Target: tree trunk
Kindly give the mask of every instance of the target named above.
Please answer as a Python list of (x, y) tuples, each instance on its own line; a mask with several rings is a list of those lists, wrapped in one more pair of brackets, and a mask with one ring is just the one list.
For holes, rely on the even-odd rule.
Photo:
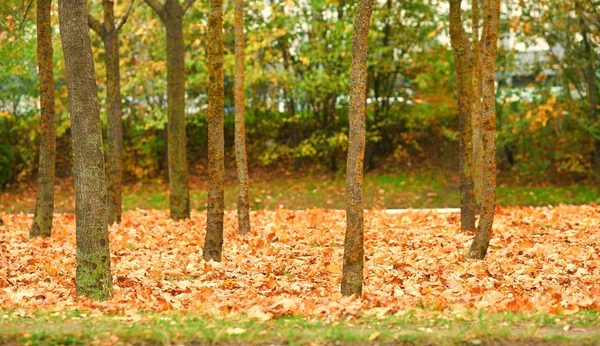
[(168, 151), (168, 169), (170, 193), (170, 217), (174, 219), (185, 219), (190, 217), (189, 182), (189, 175), (186, 150), (185, 98), (185, 49), (183, 33), (183, 16), (194, 1), (187, 0), (182, 8), (177, 0), (167, 0), (163, 6), (157, 0), (144, 0), (157, 13), (166, 29), (167, 39), (167, 63), (168, 137), (167, 143)]
[(495, 157), (496, 153), (495, 134), (496, 130), (495, 89), (495, 67), (499, 26), (500, 0), (492, 0), (488, 2), (484, 32), (483, 62), (482, 66), (483, 110), (482, 118), (483, 122), (483, 145), (484, 149), (483, 158), (482, 210), (478, 230), (466, 257), (474, 259), (484, 259), (488, 249), (494, 217), (496, 190), (496, 164)]
[[(594, 64), (594, 53), (589, 42), (588, 35), (588, 28), (584, 22), (582, 15), (581, 20), (583, 28), (582, 36), (584, 45), (586, 65), (585, 70), (585, 78), (588, 89), (589, 111), (590, 119), (594, 122), (598, 122), (597, 95), (597, 87)], [(600, 140), (595, 138), (594, 154), (593, 163), (596, 167), (600, 167)]]
[(109, 224), (120, 223), (121, 219), (122, 205), (123, 138), (123, 129), (121, 109), (120, 73), (119, 62), (118, 39), (118, 33), (114, 25), (114, 13), (112, 16), (112, 23), (107, 21), (107, 17), (105, 14), (105, 22), (112, 30), (109, 29), (103, 39), (105, 47), (106, 79), (107, 77), (107, 101), (108, 105), (107, 122), (107, 138), (108, 142), (107, 163), (107, 218)]
[(54, 89), (53, 62), (52, 34), (51, 21), (51, 0), (38, 0), (37, 7), (37, 47), (38, 65), (40, 80), (40, 108), (41, 112), (40, 129), (40, 151), (38, 177), (35, 212), (32, 227), (30, 231), (30, 237), (43, 236), (49, 237), (51, 233), (54, 205), (54, 189), (56, 146), (55, 108)]
[(120, 79), (118, 30), (127, 18), (128, 11), (119, 27), (115, 27), (114, 0), (102, 0), (104, 19), (102, 24), (88, 14), (88, 22), (91, 28), (102, 38), (105, 49), (105, 53), (107, 96), (107, 133), (108, 149), (106, 157), (107, 201), (107, 220), (109, 225), (121, 222), (122, 202), (123, 138), (123, 130), (121, 102)]
[(189, 182), (189, 175), (186, 151), (185, 97), (185, 74), (184, 70), (185, 48), (184, 44), (182, 16), (168, 18), (166, 23), (167, 33), (167, 68), (168, 80), (167, 84), (168, 108), (168, 140), (170, 199), (170, 213), (172, 219), (184, 219), (190, 217)]
[(245, 131), (245, 106), (244, 83), (244, 18), (243, 14), (244, 0), (235, 0), (234, 8), (235, 16), (235, 26), (234, 30), (235, 38), (235, 54), (236, 64), (234, 96), (235, 100), (235, 143), (236, 159), (239, 183), (238, 208), (238, 213), (239, 233), (245, 234), (250, 232), (249, 201), (249, 195), (248, 188), (249, 182), (247, 161)]
[(209, 0), (208, 32), (208, 54), (209, 76), (208, 109), (208, 160), (209, 180), (207, 228), (203, 258), (207, 260), (221, 261), (223, 238), (224, 194), (224, 85), (223, 62), (223, 11), (222, 0)]
[(482, 132), (482, 122), (481, 118), (482, 112), (482, 84), (480, 43), (479, 34), (480, 12), (480, 0), (472, 0), (472, 7), (473, 16), (472, 25), (472, 31), (473, 71), (473, 109), (472, 117), (473, 129), (473, 176), (476, 205), (475, 213), (479, 213), (481, 201), (481, 191), (483, 176), (483, 155)]
[(472, 89), (472, 69), (468, 55), (470, 51), (469, 41), (463, 27), (460, 7), (461, 5), (461, 0), (450, 0), (450, 28), (451, 44), (453, 48), (455, 64), (457, 84), (457, 92), (459, 115), (460, 149), (460, 193), (461, 215), (461, 229), (466, 230), (475, 230), (475, 216), (476, 202), (474, 193), (473, 170), (473, 139), (472, 108), (473, 104)]
[(349, 125), (349, 136), (346, 181), (346, 203), (347, 223), (343, 264), (343, 272), (341, 288), (341, 293), (346, 296), (355, 295), (360, 298), (362, 294), (363, 268), (364, 254), (363, 219), (363, 163), (365, 148), (365, 121), (368, 44), (368, 36), (371, 16), (375, 0), (359, 0), (355, 18), (353, 32), (351, 76), (350, 86)]
[(65, 60), (66, 78), (72, 127), (72, 141), (74, 160), (74, 176), (76, 211), (76, 244), (77, 248), (76, 265), (76, 284), (77, 294), (89, 296), (93, 299), (108, 299), (112, 294), (108, 229), (106, 218), (106, 195), (104, 161), (102, 145), (102, 135), (97, 96), (97, 89), (94, 73), (94, 64), (87, 20), (88, 12), (85, 0), (59, 0), (59, 22)]

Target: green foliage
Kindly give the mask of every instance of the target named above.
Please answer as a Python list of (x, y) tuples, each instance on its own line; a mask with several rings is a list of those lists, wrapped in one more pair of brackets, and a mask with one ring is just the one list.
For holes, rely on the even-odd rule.
[[(246, 123), (249, 165), (254, 166), (343, 170), (347, 148), (349, 75), (351, 60), (352, 24), (356, 3), (348, 0), (270, 1), (247, 0), (246, 5)], [(599, 10), (584, 2), (579, 9), (574, 1), (529, 2), (518, 8), (512, 3), (503, 15), (501, 29), (518, 43), (537, 49), (540, 39), (551, 46), (561, 45), (565, 51), (563, 55), (539, 53), (547, 59), (531, 63), (528, 85), (515, 82), (511, 76), (524, 67), (518, 51), (500, 48), (498, 62), (498, 147), (499, 169), (527, 182), (567, 179), (572, 180), (593, 177), (597, 170), (594, 166), (594, 146), (600, 143), (599, 120), (591, 115), (584, 67), (591, 63), (596, 69), (600, 62), (597, 54), (587, 54), (583, 41), (576, 38), (586, 31), (593, 52), (597, 52), (599, 27), (593, 16)], [(438, 166), (457, 170), (457, 115), (452, 53), (447, 44), (447, 16), (434, 0), (376, 1), (370, 33), (367, 98), (367, 146), (365, 156), (366, 170)], [(166, 168), (166, 67), (165, 30), (149, 7), (139, 2), (120, 33), (120, 45), (125, 147), (125, 180), (147, 180), (163, 176)], [(24, 10), (20, 1), (8, 0), (0, 10), (0, 186), (32, 178), (37, 166), (38, 138), (38, 81), (35, 58), (35, 11), (31, 11), (20, 30), (18, 25)], [(186, 104), (189, 159), (192, 174), (205, 174), (207, 143), (207, 16), (205, 2), (200, 1), (186, 14), (184, 26), (186, 50)], [(56, 15), (53, 11), (57, 121), (57, 176), (67, 176), (71, 172), (70, 132), (63, 62)], [(229, 1), (225, 10), (225, 118), (226, 154), (233, 160), (233, 85), (234, 63), (233, 4)], [(92, 33), (102, 117), (106, 114), (105, 75), (101, 39)], [(117, 20), (124, 15), (129, 2), (117, 2), (116, 7)], [(99, 2), (91, 2), (91, 12), (98, 17), (102, 12)], [(557, 71), (556, 77), (544, 76), (547, 69)], [(600, 76), (596, 71), (597, 88)]]

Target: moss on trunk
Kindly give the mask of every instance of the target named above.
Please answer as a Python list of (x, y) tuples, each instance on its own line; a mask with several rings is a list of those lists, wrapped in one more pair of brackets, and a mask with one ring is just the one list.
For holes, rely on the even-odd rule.
[(234, 8), (235, 16), (235, 26), (234, 30), (235, 38), (235, 56), (236, 64), (234, 93), (235, 103), (235, 141), (236, 163), (237, 167), (239, 192), (238, 197), (238, 215), (239, 233), (245, 234), (250, 232), (249, 197), (249, 183), (247, 159), (246, 149), (245, 126), (244, 68), (244, 16), (243, 12), (244, 4), (244, 0), (235, 0)]
[(73, 173), (74, 177), (76, 213), (76, 245), (77, 249), (76, 264), (76, 287), (78, 295), (85, 295), (95, 299), (108, 299), (112, 294), (108, 229), (106, 218), (106, 198), (105, 175), (101, 127), (97, 96), (97, 89), (94, 73), (94, 66), (87, 18), (88, 10), (85, 0), (59, 0), (59, 22), (64, 55), (70, 114), (72, 126), (72, 141), (74, 161)]
[(479, 36), (480, 14), (480, 0), (472, 0), (472, 42), (473, 62), (472, 67), (473, 91), (472, 95), (473, 105), (472, 119), (473, 133), (473, 176), (475, 199), (478, 206), (474, 212), (479, 213), (481, 202), (481, 192), (483, 176), (483, 154), (482, 131), (482, 100), (481, 43)]
[(495, 159), (496, 151), (495, 137), (496, 133), (495, 94), (495, 67), (499, 26), (500, 0), (490, 0), (487, 7), (483, 38), (484, 42), (482, 67), (483, 111), (482, 117), (483, 125), (483, 172), (482, 195), (482, 210), (477, 233), (466, 257), (476, 259), (484, 259), (489, 245), (494, 218), (496, 190), (496, 163)]
[(40, 108), (41, 112), (40, 129), (40, 149), (38, 177), (35, 209), (33, 222), (30, 232), (30, 237), (43, 236), (49, 237), (51, 233), (54, 205), (54, 189), (56, 145), (55, 105), (54, 92), (53, 57), (51, 19), (51, 0), (37, 0), (37, 47), (38, 67), (40, 78)]
[(356, 12), (353, 31), (351, 76), (350, 83), (349, 132), (348, 154), (346, 172), (346, 206), (347, 224), (345, 236), (345, 243), (341, 289), (342, 295), (355, 295), (360, 298), (362, 294), (364, 252), (363, 217), (363, 164), (365, 148), (365, 113), (367, 73), (368, 41), (369, 29), (374, 0), (358, 0), (358, 6)]
[(209, 76), (208, 107), (208, 158), (209, 182), (207, 220), (207, 230), (203, 255), (204, 259), (217, 261), (221, 260), (223, 241), (224, 195), (224, 86), (223, 63), (223, 11), (222, 0), (209, 0), (208, 32), (208, 54)]
[(457, 88), (457, 92), (459, 115), (460, 149), (460, 193), (461, 215), (461, 229), (466, 230), (475, 230), (475, 215), (476, 203), (474, 191), (473, 172), (473, 132), (472, 113), (473, 109), (472, 64), (472, 60), (469, 40), (463, 27), (460, 7), (461, 5), (461, 0), (450, 0), (450, 31), (451, 43), (454, 53), (454, 61), (456, 70)]

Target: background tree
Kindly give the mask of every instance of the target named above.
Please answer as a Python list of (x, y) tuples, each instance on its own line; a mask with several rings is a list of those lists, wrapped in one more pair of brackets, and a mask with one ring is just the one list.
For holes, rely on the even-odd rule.
[(468, 252), (467, 258), (484, 259), (489, 245), (491, 232), (494, 218), (496, 191), (496, 145), (495, 141), (496, 131), (496, 116), (495, 71), (500, 15), (500, 0), (488, 0), (483, 38), (484, 42), (482, 70), (483, 105), (482, 122), (483, 137), (482, 141), (484, 150), (483, 157), (482, 209), (477, 232), (472, 244)]
[(186, 0), (182, 5), (176, 0), (167, 0), (162, 4), (156, 0), (144, 0), (158, 15), (166, 28), (167, 64), (168, 135), (168, 164), (170, 195), (170, 217), (176, 219), (190, 218), (189, 183), (189, 175), (186, 148), (185, 92), (185, 49), (183, 31), (183, 16), (196, 0)]
[(205, 260), (221, 261), (223, 241), (224, 195), (224, 92), (223, 51), (223, 7), (222, 0), (209, 0), (208, 35), (208, 53), (209, 75), (208, 108), (208, 161), (209, 181), (207, 223), (207, 230), (203, 255)]
[(38, 68), (40, 80), (39, 88), (40, 92), (40, 147), (36, 203), (33, 222), (29, 237), (42, 236), (50, 237), (51, 233), (54, 205), (54, 190), (56, 147), (56, 135), (55, 112), (53, 60), (51, 13), (51, 0), (37, 0), (37, 46)]
[(235, 58), (236, 62), (235, 77), (235, 89), (234, 93), (235, 101), (235, 144), (236, 160), (239, 186), (238, 207), (238, 214), (239, 232), (245, 234), (250, 232), (249, 197), (248, 187), (249, 183), (245, 133), (245, 105), (244, 72), (244, 0), (235, 0), (234, 9), (234, 13), (235, 21), (234, 25), (235, 39)]
[[(300, 173), (310, 169), (323, 174), (335, 167), (342, 170), (348, 147), (348, 98), (353, 17), (356, 1), (329, 1), (246, 0), (244, 18), (246, 33), (245, 108), (248, 166), (257, 171)], [(589, 60), (597, 68), (600, 48), (597, 2), (580, 1), (581, 10), (576, 9), (574, 0), (538, 2), (504, 2), (500, 21), (502, 37), (497, 58), (497, 153), (499, 181), (508, 185), (593, 184), (600, 178), (594, 164), (599, 125), (591, 116), (586, 72)], [(425, 171), (437, 171), (454, 188), (459, 146), (453, 53), (447, 42), (448, 14), (433, 0), (382, 1), (374, 3), (370, 40), (367, 85), (365, 166), (369, 169), (420, 175)], [(168, 176), (166, 28), (150, 6), (137, 6), (119, 33), (124, 145), (124, 182), (148, 182)], [(0, 10), (0, 81), (0, 188), (13, 187), (36, 179), (39, 157), (39, 91), (36, 55), (34, 8), (19, 30), (25, 0), (4, 0)], [(187, 150), (191, 176), (205, 177), (207, 163), (207, 46), (207, 12), (191, 6), (184, 20)], [(234, 1), (224, 3), (225, 139), (226, 165), (235, 166), (235, 139), (234, 76), (235, 72)], [(62, 49), (56, 48), (54, 57), (57, 146), (56, 175), (60, 182), (72, 173), (71, 137)], [(100, 37), (92, 34), (100, 98), (105, 98), (104, 49)], [(130, 1), (115, 2), (116, 18), (127, 11)], [(409, 201), (386, 199), (387, 207), (406, 207)], [(581, 16), (586, 29), (592, 56), (586, 55)], [(101, 21), (101, 0), (90, 12)], [(458, 205), (458, 195), (451, 191), (447, 206)], [(441, 197), (422, 196), (426, 205)], [(109, 104), (100, 102), (102, 118)], [(470, 12), (463, 0), (464, 18)], [(60, 44), (58, 35), (54, 36), (54, 47)]]
[(341, 290), (343, 295), (355, 295), (360, 299), (362, 292), (364, 251), (363, 221), (363, 163), (365, 147), (365, 127), (367, 68), (369, 29), (374, 0), (358, 0), (353, 30), (352, 59), (350, 87), (349, 132), (349, 144), (346, 175), (346, 209), (347, 225), (345, 237), (345, 244)]
[(472, 53), (469, 40), (462, 23), (461, 8), (461, 0), (450, 0), (450, 32), (451, 42), (454, 52), (454, 61), (456, 69), (457, 93), (459, 113), (460, 159), (460, 196), (461, 218), (461, 228), (464, 230), (475, 230), (475, 213), (476, 203), (474, 190), (473, 171), (473, 126), (472, 115), (474, 103), (473, 86), (473, 72)]
[[(522, 12), (521, 18), (511, 20), (519, 40), (527, 44), (534, 44), (541, 40), (551, 48), (550, 60), (539, 68), (555, 68), (557, 73), (554, 85), (561, 85), (565, 91), (573, 90), (565, 95), (569, 103), (579, 105), (581, 109), (575, 112), (577, 125), (583, 132), (584, 137), (591, 139), (591, 147), (595, 149), (591, 152), (592, 168), (599, 173), (600, 161), (600, 124), (599, 109), (600, 105), (598, 91), (600, 87), (597, 73), (600, 62), (600, 2), (593, 0), (588, 1), (570, 0), (564, 1), (555, 0), (546, 2), (535, 2), (519, 1), (518, 5)], [(574, 159), (568, 159), (570, 166), (575, 166), (579, 170), (588, 165), (585, 161), (574, 162)]]
[(65, 60), (66, 77), (72, 126), (72, 133), (74, 164), (74, 176), (76, 212), (76, 241), (77, 245), (76, 268), (76, 282), (77, 294), (89, 296), (93, 299), (105, 299), (112, 296), (112, 286), (108, 232), (106, 217), (106, 195), (104, 161), (102, 146), (102, 136), (93, 59), (88, 24), (88, 10), (85, 0), (59, 0), (59, 22)]
[(122, 201), (123, 144), (123, 130), (121, 104), (119, 42), (118, 32), (126, 22), (133, 4), (133, 0), (127, 12), (119, 24), (115, 26), (114, 1), (110, 0), (102, 0), (104, 19), (102, 24), (90, 14), (88, 18), (88, 24), (101, 38), (104, 44), (105, 52), (107, 99), (108, 108), (107, 113), (107, 135), (108, 149), (106, 157), (107, 197), (107, 219), (109, 224), (121, 221)]

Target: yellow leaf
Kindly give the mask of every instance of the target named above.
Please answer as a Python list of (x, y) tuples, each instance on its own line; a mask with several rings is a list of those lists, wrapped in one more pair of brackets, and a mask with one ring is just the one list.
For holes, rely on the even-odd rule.
[(378, 331), (373, 333), (369, 336), (368, 340), (370, 341), (374, 341), (373, 340), (377, 339), (380, 334), (380, 332)]

